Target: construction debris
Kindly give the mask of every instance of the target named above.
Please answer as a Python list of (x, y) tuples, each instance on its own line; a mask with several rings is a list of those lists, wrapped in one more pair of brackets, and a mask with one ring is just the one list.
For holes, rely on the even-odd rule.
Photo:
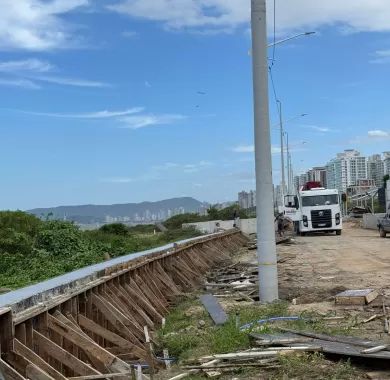
[(200, 296), (200, 299), (210, 316), (216, 325), (221, 325), (227, 322), (228, 318), (227, 314), (225, 312), (215, 297), (211, 294), (207, 294)]
[[(321, 347), (321, 351), (325, 354), (329, 354), (350, 357), (360, 357), (370, 359), (381, 359), (390, 360), (390, 349), (388, 345), (381, 343), (349, 336), (331, 336), (323, 334), (318, 334), (311, 332), (296, 331), (282, 328), (279, 329), (285, 332), (277, 335), (263, 334), (264, 335), (257, 334), (254, 339), (254, 344), (264, 346), (266, 342), (270, 342), (269, 346), (272, 346), (272, 342), (286, 339), (288, 343), (277, 343), (294, 349), (301, 347), (309, 348), (312, 347), (316, 348)], [(292, 344), (290, 340), (297, 339), (301, 337), (311, 338), (312, 342), (296, 343)]]
[(373, 289), (362, 289), (360, 290), (347, 290), (336, 295), (335, 300), (336, 304), (341, 305), (363, 305), (368, 304), (378, 297), (378, 292)]

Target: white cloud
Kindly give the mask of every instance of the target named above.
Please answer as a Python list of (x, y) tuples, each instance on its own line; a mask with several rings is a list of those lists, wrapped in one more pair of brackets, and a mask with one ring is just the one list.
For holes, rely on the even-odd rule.
[(145, 81), (144, 84), (146, 88), (150, 88), (153, 86), (149, 83), (151, 82)]
[(240, 146), (233, 147), (232, 150), (233, 152), (240, 153), (253, 153), (254, 151), (254, 145), (238, 145)]
[(130, 183), (136, 181), (132, 178), (128, 177), (113, 177), (109, 178), (101, 178), (100, 181), (102, 182), (119, 184), (123, 184)]
[(381, 138), (386, 138), (390, 137), (390, 133), (386, 131), (380, 130), (372, 130), (368, 131), (368, 137)]
[(84, 79), (72, 78), (53, 76), (37, 76), (32, 79), (34, 79), (40, 81), (61, 85), (79, 87), (86, 87), (97, 88), (110, 87), (110, 85), (106, 83), (97, 81), (93, 81)]
[(110, 111), (106, 110), (87, 113), (70, 114), (64, 113), (47, 113), (33, 112), (17, 110), (19, 112), (32, 115), (41, 116), (64, 118), (88, 119), (101, 119), (114, 118), (141, 112), (144, 110), (141, 106), (132, 108), (120, 111)]
[(14, 75), (20, 78), (26, 78), (30, 80), (68, 86), (85, 87), (109, 87), (110, 85), (102, 82), (76, 78), (71, 78), (49, 75), (46, 74), (54, 70), (55, 66), (48, 62), (34, 58), (29, 58), (29, 59), (10, 61), (6, 61), (0, 62), (0, 72), (7, 73), (11, 75)]
[[(132, 17), (161, 22), (167, 29), (218, 30), (231, 31), (231, 29), (248, 23), (250, 18), (250, 1), (234, 0), (117, 0), (116, 4), (107, 7), (112, 10)], [(327, 25), (338, 26), (341, 32), (376, 31), (390, 31), (390, 2), (386, 0), (369, 1), (365, 0), (345, 0), (341, 2), (337, 0), (318, 1), (308, 0), (295, 0), (293, 1), (278, 1), (277, 6), (277, 25), (279, 33), (284, 33), (288, 31), (316, 28)], [(273, 1), (268, 0), (268, 8), (269, 26), (272, 27)]]
[(308, 125), (305, 127), (319, 132), (325, 133), (328, 132), (331, 132), (331, 129), (326, 127), (322, 127), (314, 125)]
[[(240, 146), (233, 147), (232, 150), (233, 152), (240, 153), (253, 153), (254, 151), (254, 145), (238, 145)], [(272, 145), (271, 148), (271, 154), (280, 154), (281, 151), (280, 146), (276, 145)], [(289, 152), (294, 152), (303, 151), (306, 149), (297, 147), (292, 147)]]
[(203, 160), (198, 162), (185, 164), (179, 163), (167, 162), (161, 165), (157, 165), (152, 167), (152, 170), (157, 171), (166, 171), (171, 170), (173, 169), (182, 171), (186, 173), (192, 173), (197, 172), (213, 165), (213, 163), (208, 161)]
[(145, 114), (141, 115), (137, 115), (124, 117), (119, 120), (124, 124), (124, 128), (134, 129), (138, 129), (151, 126), (158, 125), (168, 125), (186, 119), (186, 116), (178, 114), (163, 114), (159, 115), (151, 114)]
[(390, 63), (390, 49), (388, 50), (377, 50), (374, 55), (375, 55), (375, 58), (371, 59), (370, 62), (370, 63), (377, 64), (381, 64)]
[(20, 60), (14, 61), (6, 61), (0, 62), (0, 72), (6, 72), (10, 73), (21, 72), (37, 72), (39, 73), (51, 71), (55, 67), (47, 61), (38, 60), (40, 59), (31, 58), (31, 59)]
[(41, 51), (56, 48), (61, 48), (68, 47), (76, 43), (76, 39), (72, 34), (71, 26), (62, 18), (62, 16), (89, 4), (89, 0), (1, 0), (0, 5), (0, 49), (24, 49), (34, 51)]
[(32, 89), (34, 90), (42, 88), (37, 84), (30, 80), (24, 79), (6, 79), (0, 78), (0, 86), (15, 87), (17, 87), (27, 89)]

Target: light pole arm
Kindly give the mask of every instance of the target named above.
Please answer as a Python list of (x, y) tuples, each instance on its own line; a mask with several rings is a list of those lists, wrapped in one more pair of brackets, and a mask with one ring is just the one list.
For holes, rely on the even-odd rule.
[(295, 35), (285, 39), (280, 40), (270, 44), (268, 44), (268, 48), (271, 47), (278, 45), (291, 40), (302, 36), (306, 36), (315, 34), (317, 32), (311, 31), (313, 32), (306, 32)]

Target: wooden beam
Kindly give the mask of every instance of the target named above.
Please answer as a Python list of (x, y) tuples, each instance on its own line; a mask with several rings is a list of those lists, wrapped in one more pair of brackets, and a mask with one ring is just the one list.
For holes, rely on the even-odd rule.
[[(99, 296), (95, 294), (92, 294), (92, 302), (97, 308), (104, 316), (115, 328), (118, 332), (118, 334), (125, 338), (129, 340), (136, 345), (140, 346), (142, 343), (138, 339), (132, 332), (125, 323), (126, 323), (125, 318), (120, 312), (115, 309), (115, 307), (106, 300), (104, 300)], [(145, 349), (143, 358), (146, 354)]]
[(50, 376), (46, 373), (40, 369), (40, 368), (33, 364), (29, 364), (26, 368), (26, 376), (28, 379), (35, 380), (54, 380), (54, 378)]
[(35, 330), (33, 332), (33, 338), (34, 344), (38, 345), (40, 349), (44, 350), (46, 352), (53, 358), (60, 362), (67, 367), (73, 370), (76, 374), (82, 375), (101, 374), (98, 371), (72, 355), (72, 354), (66, 351), (61, 347), (44, 336)]
[(32, 363), (39, 367), (52, 377), (53, 379), (58, 380), (66, 380), (66, 377), (62, 375), (62, 374), (52, 367), (45, 361), (33, 351), (27, 347), (17, 339), (14, 339), (14, 351), (20, 355), (24, 357)]
[(0, 357), (0, 373), (3, 377), (4, 379), (9, 380), (25, 380), (25, 378), (21, 375), (7, 363), (3, 360)]
[(12, 312), (10, 308), (4, 308), (0, 310), (0, 332), (1, 330), (0, 339), (0, 354), (10, 352), (12, 348), (12, 341), (14, 334), (14, 328), (13, 323)]
[(74, 377), (68, 378), (68, 380), (90, 380), (109, 379), (119, 377), (119, 376), (130, 375), (132, 374), (132, 372), (128, 372), (126, 373), (114, 373), (102, 375), (92, 375), (88, 376)]
[(79, 314), (79, 322), (81, 326), (89, 331), (98, 335), (117, 346), (127, 349), (129, 353), (132, 352), (136, 354), (140, 357), (144, 354), (143, 350), (139, 350), (139, 348), (130, 342), (118, 335), (108, 330), (97, 324), (91, 320)]
[(94, 363), (98, 362), (102, 365), (99, 369), (104, 370), (105, 368), (109, 370), (115, 370), (119, 372), (126, 371), (130, 369), (129, 365), (116, 357), (100, 346), (75, 330), (66, 325), (53, 316), (49, 315), (48, 318), (48, 324), (49, 328), (58, 333), (81, 349), (83, 350)]
[[(68, 342), (73, 344), (80, 349), (84, 351), (88, 358), (96, 369), (103, 373), (108, 372), (108, 368), (112, 363), (115, 358), (96, 343), (89, 338), (88, 339), (84, 336), (61, 321), (55, 317), (49, 314), (48, 321), (48, 325), (51, 330), (59, 335)], [(68, 353), (67, 347), (64, 347)]]

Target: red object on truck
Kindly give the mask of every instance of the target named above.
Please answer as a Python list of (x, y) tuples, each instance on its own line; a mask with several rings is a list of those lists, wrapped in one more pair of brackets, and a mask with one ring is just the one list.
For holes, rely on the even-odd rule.
[(311, 181), (307, 182), (303, 187), (302, 190), (304, 191), (322, 187), (321, 183), (316, 181)]

